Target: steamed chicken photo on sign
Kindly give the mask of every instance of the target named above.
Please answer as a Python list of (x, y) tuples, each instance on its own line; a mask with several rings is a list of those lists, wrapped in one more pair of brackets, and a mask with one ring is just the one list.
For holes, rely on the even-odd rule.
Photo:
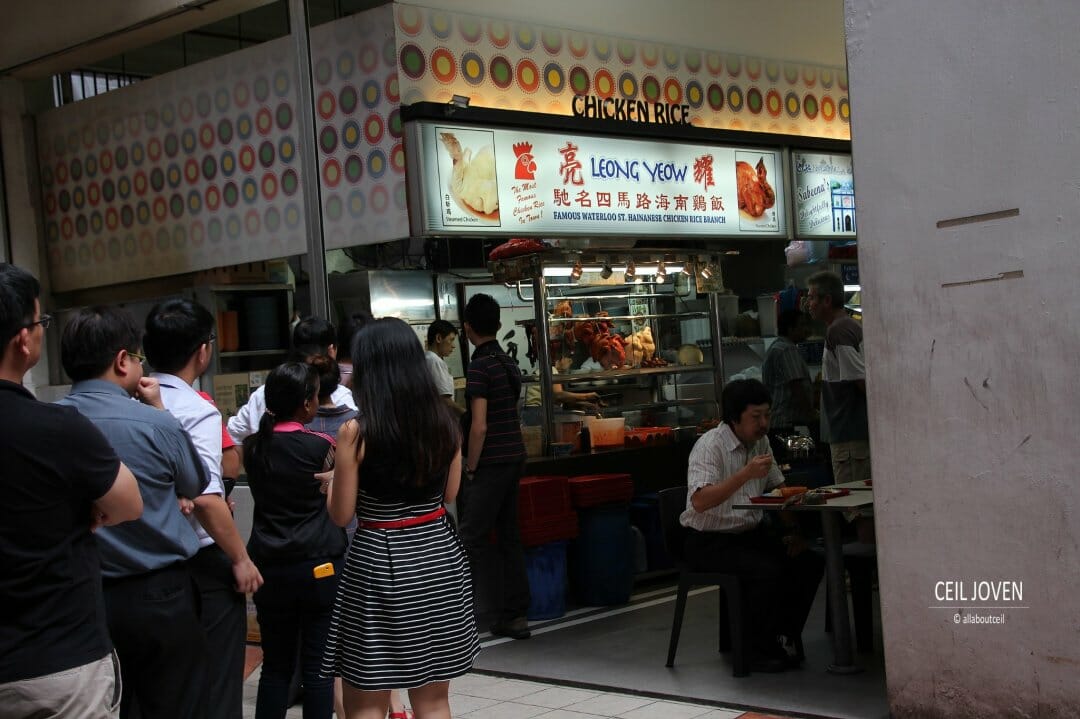
[(459, 207), (466, 212), (470, 212), (486, 220), (499, 220), (499, 202), (494, 149), (491, 144), (486, 144), (478, 150), (471, 148), (463, 149), (457, 137), (453, 133), (443, 132), (439, 136), (453, 163), (449, 189), (451, 196)]

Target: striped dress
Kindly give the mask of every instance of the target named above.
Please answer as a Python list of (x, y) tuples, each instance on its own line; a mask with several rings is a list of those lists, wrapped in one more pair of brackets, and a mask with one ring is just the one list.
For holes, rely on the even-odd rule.
[[(465, 557), (457, 537), (445, 516), (427, 523), (401, 529), (358, 529), (349, 548), (334, 607), (323, 668), (324, 674), (340, 676), (353, 687), (363, 690), (411, 689), (436, 681), (447, 681), (468, 672), (480, 647), (474, 619), (471, 583)], [(443, 497), (412, 503), (371, 496), (361, 487), (356, 511), (360, 521), (384, 521), (419, 516), (439, 509)]]

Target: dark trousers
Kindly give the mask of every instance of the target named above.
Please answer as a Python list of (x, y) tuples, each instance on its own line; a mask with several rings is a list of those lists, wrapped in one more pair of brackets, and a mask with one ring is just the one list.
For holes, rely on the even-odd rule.
[(201, 606), (201, 623), (206, 636), (206, 660), (207, 680), (205, 686), (207, 719), (242, 719), (243, 688), (246, 638), (246, 600), (243, 594), (236, 592), (230, 560), (215, 543), (201, 549), (188, 563), (200, 596)]
[[(306, 560), (287, 564), (266, 564), (260, 568), (265, 582), (254, 596), (260, 630), (263, 659), (255, 712), (255, 719), (283, 719), (288, 708), (291, 682), (299, 656), (303, 689), (303, 719), (328, 719), (334, 713), (333, 679), (320, 677), (320, 666), (329, 631), (333, 604), (339, 577), (344, 565), (341, 557)], [(335, 574), (319, 579), (314, 578), (313, 568), (326, 562), (333, 562)]]
[(183, 562), (133, 577), (102, 579), (108, 628), (120, 662), (123, 687), (120, 715), (122, 719), (139, 715), (138, 706), (142, 716), (166, 719), (199, 719), (205, 715), (203, 688), (206, 678), (205, 654), (206, 648), (205, 636), (198, 615), (198, 600), (191, 575)]
[[(464, 477), (458, 498), (459, 534), (470, 564), (478, 609), (481, 613), (487, 610), (498, 620), (511, 620), (526, 615), (530, 600), (524, 553), (518, 522), (519, 481), (524, 467), (523, 461), (505, 464), (481, 465), (471, 479)], [(496, 544), (491, 544), (494, 531)]]
[(823, 574), (824, 560), (811, 551), (804, 551), (795, 557), (789, 557), (780, 537), (766, 529), (760, 527), (744, 533), (702, 532), (690, 529), (686, 533), (686, 560), (692, 569), (737, 574), (742, 581), (752, 647), (757, 652), (769, 652), (776, 646), (776, 636), (782, 634), (793, 639), (800, 636)]

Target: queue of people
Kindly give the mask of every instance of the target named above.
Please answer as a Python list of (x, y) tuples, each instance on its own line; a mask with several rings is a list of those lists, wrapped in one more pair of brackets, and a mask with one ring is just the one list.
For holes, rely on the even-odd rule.
[[(460, 416), (446, 400), (453, 392), (439, 366), (458, 334), (450, 323), (432, 325), (426, 351), (408, 324), (393, 318), (350, 317), (342, 334), (322, 319), (308, 318), (294, 327), (294, 352), (224, 427), (214, 404), (192, 387), (210, 364), (215, 336), (211, 313), (190, 300), (169, 300), (152, 308), (142, 332), (124, 309), (95, 306), (75, 313), (63, 331), (60, 360), (74, 383), (70, 395), (55, 405), (37, 402), (21, 383), (38, 359), (50, 316), (41, 312), (37, 279), (11, 264), (0, 264), (0, 441), (8, 467), (1, 482), (12, 510), (0, 525), (0, 593), (9, 609), (0, 620), (0, 705), (17, 707), (16, 715), (95, 717), (241, 717), (247, 593), (254, 595), (265, 656), (256, 705), (257, 719), (285, 716), (295, 667), (300, 666), (305, 718), (408, 719), (398, 691), (406, 690), (417, 717), (449, 717), (449, 682), (468, 671), (479, 650), (476, 616), (489, 617), (492, 634), (527, 640), (529, 591), (517, 518), (518, 484), (526, 461), (518, 407), (522, 379), (517, 364), (499, 346), (500, 306), (490, 295), (474, 295), (465, 306), (463, 332), (475, 348), (466, 374), (466, 412)], [(768, 526), (761, 512), (732, 511), (731, 505), (783, 482), (767, 439), (774, 397), (791, 401), (791, 420), (805, 417), (804, 376), (787, 352), (773, 361), (781, 389), (774, 394), (756, 379), (732, 382), (722, 390), (723, 424), (699, 438), (690, 456), (684, 525), (688, 561), (702, 569), (739, 573), (747, 582), (754, 671), (780, 671), (800, 663), (797, 642), (822, 574), (822, 563), (791, 526)], [(842, 315), (842, 287), (824, 274), (811, 279), (810, 313), (828, 324), (824, 404), (838, 478), (857, 478), (867, 457), (860, 327)], [(253, 530), (245, 545), (227, 503), (226, 479), (239, 475), (240, 448), (254, 503)], [(798, 341), (799, 318), (784, 319), (790, 345)], [(348, 348), (348, 372), (336, 362), (339, 345)], [(456, 530), (443, 506), (458, 500)]]
[[(256, 708), (259, 719), (285, 716), (294, 669), (300, 665), (305, 717), (408, 718), (396, 690), (406, 690), (417, 717), (450, 717), (448, 681), (468, 671), (479, 649), (472, 596), (475, 573), (444, 508), (483, 466), (498, 488), (493, 507), (504, 513), (516, 507), (516, 482), (525, 453), (500, 427), (518, 422), (507, 410), (513, 377), (507, 369), (500, 389), (474, 378), (470, 398), (471, 471), (463, 472), (462, 431), (412, 329), (396, 318), (350, 317), (346, 337), (321, 320), (309, 318), (294, 328), (294, 356), (276, 369), (226, 429), (215, 406), (193, 387), (209, 365), (216, 338), (211, 313), (189, 300), (169, 300), (152, 308), (142, 332), (126, 309), (94, 306), (75, 313), (63, 331), (60, 359), (74, 383), (70, 395), (55, 405), (36, 401), (21, 382), (38, 360), (50, 317), (41, 312), (37, 279), (14, 265), (0, 263), (0, 417), (7, 470), (1, 480), (14, 513), (0, 525), (4, 567), (0, 593), (9, 609), (0, 622), (0, 704), (17, 716), (112, 717), (241, 717), (247, 593), (254, 595), (264, 654)], [(252, 535), (245, 545), (232, 518), (224, 479), (238, 475), (240, 446), (254, 504)], [(507, 620), (523, 623), (528, 591), (514, 513), (499, 519), (520, 579)], [(466, 331), (487, 339), (484, 357), (490, 356), (500, 308), (485, 295), (466, 311)], [(352, 391), (344, 387), (336, 356), (338, 342), (350, 348)], [(478, 510), (461, 514), (465, 526), (479, 526)], [(335, 677), (342, 687), (335, 707)]]

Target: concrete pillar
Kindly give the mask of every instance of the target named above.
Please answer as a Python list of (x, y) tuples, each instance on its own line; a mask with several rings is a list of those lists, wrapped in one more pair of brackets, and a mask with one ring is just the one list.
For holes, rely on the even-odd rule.
[(860, 225), (860, 255), (879, 567), (889, 704), (896, 718), (1080, 717), (1080, 498), (1076, 428), (1080, 404), (1075, 369), (1080, 352), (1080, 239), (1080, 123), (1079, 4), (1072, 0), (1020, 3), (979, 0), (883, 2), (876, 0), (847, 0), (845, 9), (855, 169)]

